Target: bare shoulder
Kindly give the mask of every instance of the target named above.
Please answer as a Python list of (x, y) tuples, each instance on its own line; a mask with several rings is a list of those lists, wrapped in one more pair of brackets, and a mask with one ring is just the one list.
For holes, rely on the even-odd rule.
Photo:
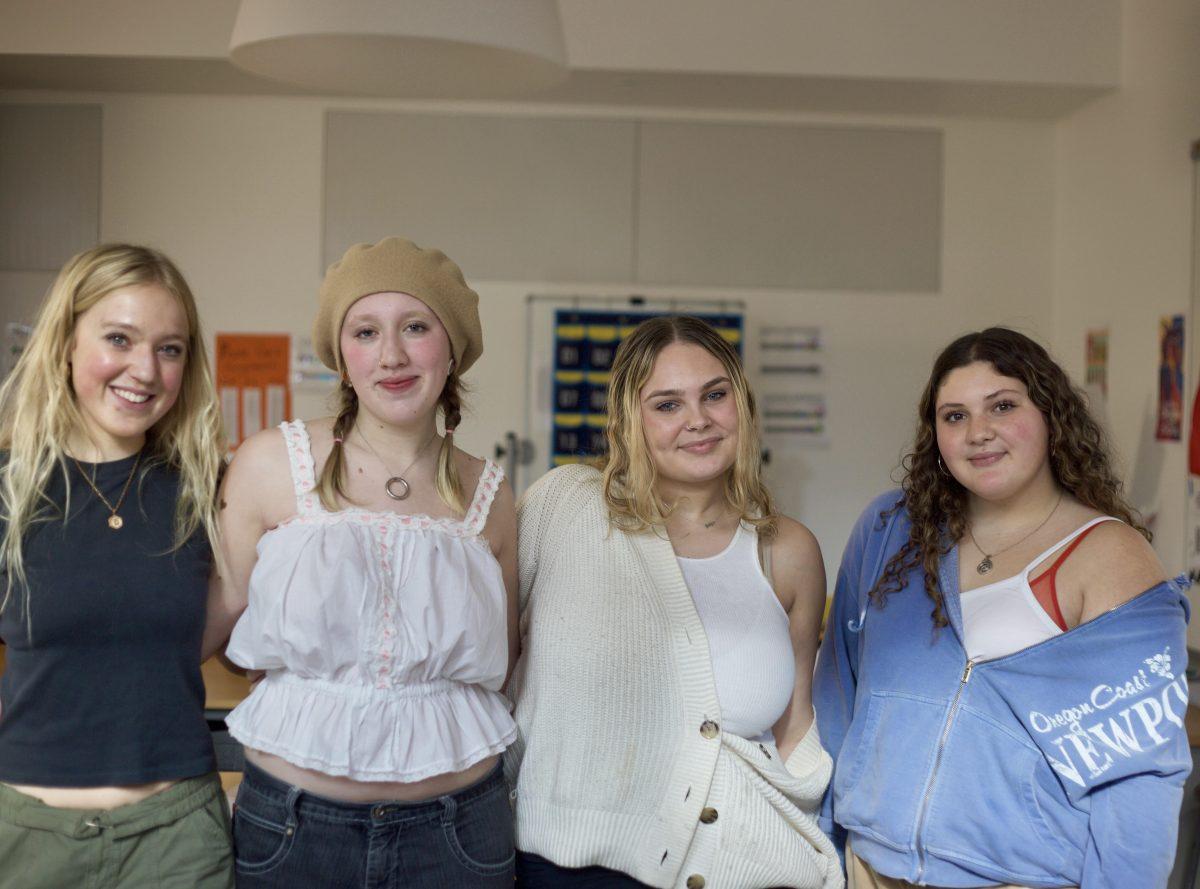
[(308, 436), (310, 450), (314, 463), (314, 470), (318, 475), (329, 457), (333, 447), (333, 426), (336, 418), (330, 416), (304, 421), (304, 426)]
[(498, 515), (510, 521), (515, 529), (516, 517), (515, 495), (512, 487), (507, 478), (503, 478), (497, 489), (491, 510), (492, 515)]
[(1085, 620), (1118, 606), (1166, 579), (1166, 572), (1152, 546), (1139, 532), (1122, 522), (1108, 521), (1097, 525), (1081, 543), (1071, 560), (1081, 562)]
[[(516, 535), (516, 516), (514, 492), (507, 478), (501, 478), (491, 503), (483, 533), (495, 553), (499, 554), (513, 546)], [(453, 455), (464, 493), (465, 505), (471, 503), (488, 462), (456, 448)]]
[(797, 520), (781, 515), (777, 519), (775, 536), (771, 542), (773, 564), (779, 568), (797, 571), (823, 564), (819, 543), (810, 530)]
[(516, 544), (517, 521), (514, 492), (507, 479), (503, 479), (497, 488), (484, 529), (484, 533), (495, 552), (499, 553), (512, 548)]
[[(469, 503), (474, 496), (488, 462), (483, 459), (472, 455), (456, 447), (452, 453), (462, 486), (465, 500)], [(507, 478), (502, 476), (492, 503), (489, 516), (493, 516), (498, 513), (512, 513), (515, 521), (515, 497), (511, 486)]]
[(245, 516), (257, 516), (262, 527), (270, 527), (294, 513), (295, 496), (286, 444), (282, 432), (274, 428), (260, 431), (240, 444), (234, 456), (223, 481), (221, 497), (221, 509), (232, 509)]
[(287, 448), (282, 432), (275, 427), (256, 433), (241, 443), (234, 454), (226, 476), (231, 482), (235, 479), (239, 485), (253, 490), (259, 484), (270, 485), (276, 476), (281, 476), (286, 480), (290, 474)]
[(455, 446), (452, 456), (462, 487), (465, 500), (468, 504), (473, 496), (486, 464), (482, 458), (476, 457)]
[(770, 543), (771, 557), (771, 579), (782, 604), (790, 613), (797, 605), (808, 611), (823, 609), (826, 594), (824, 565), (819, 544), (812, 532), (801, 523), (787, 516), (780, 516), (777, 522), (777, 533)]

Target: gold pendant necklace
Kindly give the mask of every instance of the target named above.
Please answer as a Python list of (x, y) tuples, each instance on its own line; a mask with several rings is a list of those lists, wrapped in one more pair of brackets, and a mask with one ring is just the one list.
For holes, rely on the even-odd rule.
[(72, 459), (84, 480), (110, 513), (107, 523), (108, 527), (113, 530), (120, 530), (124, 523), (118, 512), (127, 494), (141, 458), (143, 451), (139, 451), (132, 468), (119, 497), (115, 505), (111, 504), (94, 482), (84, 471), (78, 460), (72, 456)]
[(1058, 499), (1049, 514), (1031, 531), (1014, 543), (992, 554), (987, 553), (979, 544), (974, 537), (971, 527), (967, 527), (969, 537), (978, 550), (985, 555), (976, 566), (977, 573), (984, 576), (993, 569), (994, 565), (992, 559), (993, 555), (997, 556), (1012, 549), (1029, 538), (1047, 524), (1056, 511), (1062, 500), (1062, 493), (1060, 492)]

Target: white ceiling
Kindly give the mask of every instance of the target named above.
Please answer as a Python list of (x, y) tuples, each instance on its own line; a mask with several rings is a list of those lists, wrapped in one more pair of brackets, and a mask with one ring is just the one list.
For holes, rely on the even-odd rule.
[[(1120, 86), (1121, 0), (558, 0), (570, 74), (560, 86), (520, 99), (555, 104), (645, 106), (678, 108), (962, 115), (1054, 119)], [(0, 0), (0, 89), (28, 89), (237, 94), (347, 94), (334, 89), (301, 88), (272, 82), (241, 71), (229, 60), (229, 42), (239, 3), (233, 0)]]

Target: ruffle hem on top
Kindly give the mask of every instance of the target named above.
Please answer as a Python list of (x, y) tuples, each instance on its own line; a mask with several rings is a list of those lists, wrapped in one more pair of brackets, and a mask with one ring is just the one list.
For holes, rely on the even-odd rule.
[(460, 771), (503, 751), (516, 739), (517, 727), (510, 714), (507, 698), (479, 686), (446, 679), (381, 689), (298, 677), (281, 672), (266, 675), (253, 691), (225, 720), (232, 736), (246, 746), (278, 756), (298, 766), (360, 781), (415, 782), (435, 775)]

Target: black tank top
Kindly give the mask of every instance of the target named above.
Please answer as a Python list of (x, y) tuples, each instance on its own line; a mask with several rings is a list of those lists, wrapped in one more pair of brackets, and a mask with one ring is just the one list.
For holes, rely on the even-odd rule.
[[(69, 461), (70, 515), (64, 525), (61, 512), (66, 484), (56, 468), (48, 494), (60, 510), (54, 518), (31, 525), (25, 536), (24, 558), (31, 603), (29, 635), (18, 588), (0, 616), (0, 638), (7, 644), (5, 672), (0, 680), (0, 781), (31, 785), (77, 787), (135, 784), (195, 776), (215, 769), (212, 741), (203, 713), (204, 689), (199, 667), (211, 551), (203, 533), (174, 551), (174, 512), (178, 488), (177, 472), (159, 463), (139, 468), (120, 512), (125, 526), (113, 531), (108, 525), (109, 512)], [(115, 504), (135, 462), (132, 457), (116, 462), (81, 465), (110, 502)]]

